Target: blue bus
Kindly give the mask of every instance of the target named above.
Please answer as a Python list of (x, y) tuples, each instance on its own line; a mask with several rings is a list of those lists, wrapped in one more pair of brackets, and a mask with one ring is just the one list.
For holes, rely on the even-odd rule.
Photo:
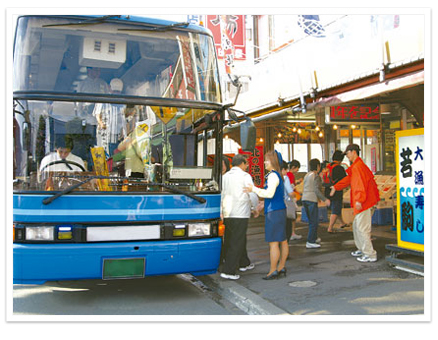
[[(14, 234), (13, 257), (13, 281), (17, 284), (37, 284), (58, 280), (141, 278), (148, 276), (185, 273), (200, 275), (215, 273), (219, 264), (222, 240), (219, 234), (223, 127), (232, 111), (222, 103), (217, 57), (211, 33), (205, 28), (190, 24), (129, 16), (37, 16), (18, 17), (14, 45), (13, 74), (13, 143), (14, 147), (13, 210)], [(248, 145), (255, 144), (255, 137), (249, 132)], [(207, 155), (207, 149), (215, 151), (213, 162)]]

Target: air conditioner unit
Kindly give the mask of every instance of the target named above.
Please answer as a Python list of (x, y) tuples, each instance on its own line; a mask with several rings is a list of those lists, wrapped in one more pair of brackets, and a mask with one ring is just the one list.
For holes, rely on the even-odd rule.
[(85, 37), (81, 46), (79, 57), (79, 65), (89, 67), (110, 68), (115, 69), (120, 67), (126, 60), (126, 41), (118, 40), (112, 40), (89, 37)]

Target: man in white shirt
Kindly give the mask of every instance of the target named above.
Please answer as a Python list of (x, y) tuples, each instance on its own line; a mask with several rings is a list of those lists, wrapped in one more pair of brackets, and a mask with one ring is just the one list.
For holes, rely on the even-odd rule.
[(87, 77), (83, 81), (78, 84), (78, 92), (83, 93), (110, 93), (110, 88), (108, 84), (104, 80), (100, 78), (100, 68), (94, 67), (87, 67)]
[[(96, 135), (97, 145), (104, 147), (105, 151), (108, 155), (112, 155), (118, 144), (123, 131), (126, 131), (126, 125), (124, 113), (124, 105), (119, 104), (97, 103), (94, 108), (93, 115), (96, 119), (97, 123), (97, 128)], [(115, 78), (110, 81), (111, 92), (114, 94), (120, 94), (123, 89), (123, 83), (119, 78)]]
[(83, 160), (79, 157), (71, 153), (73, 146), (73, 142), (68, 136), (58, 135), (55, 139), (55, 151), (48, 154), (42, 159), (41, 163), (39, 168), (40, 176), (44, 173), (49, 172), (72, 171), (86, 171), (85, 166)]
[(245, 156), (238, 154), (232, 158), (232, 168), (223, 176), (222, 189), (221, 214), (224, 220), (225, 227), (224, 244), (224, 263), (222, 269), (221, 278), (237, 280), (241, 277), (235, 273), (238, 269), (243, 272), (254, 268), (254, 264), (251, 263), (248, 257), (246, 249), (246, 234), (251, 213), (251, 207), (256, 208), (258, 201), (257, 196), (252, 193), (248, 194), (243, 192), (243, 188), (249, 185), (254, 185), (251, 176), (246, 171), (248, 167), (248, 163)]

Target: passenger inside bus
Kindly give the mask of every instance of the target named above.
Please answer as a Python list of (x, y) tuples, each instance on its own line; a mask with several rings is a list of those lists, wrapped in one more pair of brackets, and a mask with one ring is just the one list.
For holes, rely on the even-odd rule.
[(137, 108), (134, 106), (128, 105), (125, 111), (126, 123), (126, 137), (118, 144), (117, 148), (114, 152), (113, 160), (117, 162), (124, 160), (125, 177), (144, 178), (145, 166), (150, 163), (151, 159), (150, 158), (150, 127), (147, 121), (137, 123)]
[(104, 94), (106, 93), (110, 93), (110, 88), (106, 82), (100, 78), (101, 69), (97, 67), (87, 67), (87, 78), (80, 82), (78, 86), (78, 92), (87, 93), (100, 93)]
[[(106, 153), (109, 155), (113, 154), (118, 144), (126, 135), (126, 125), (124, 111), (124, 105), (120, 104), (99, 103), (94, 106), (93, 114), (97, 121), (97, 132), (96, 130), (97, 145), (104, 147)], [(110, 81), (111, 93), (116, 94), (120, 94), (123, 89), (123, 81), (117, 78), (115, 78)]]

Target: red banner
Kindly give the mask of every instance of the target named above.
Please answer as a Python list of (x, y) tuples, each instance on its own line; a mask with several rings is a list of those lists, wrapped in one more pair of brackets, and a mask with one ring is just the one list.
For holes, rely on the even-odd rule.
[(248, 161), (249, 167), (248, 171), (252, 178), (255, 186), (262, 188), (264, 187), (264, 155), (263, 146), (256, 146), (252, 153), (242, 151), (242, 149), (238, 149), (240, 154), (248, 155)]
[(219, 59), (225, 59), (225, 62), (227, 73), (230, 73), (230, 69), (235, 59), (236, 60), (246, 60), (246, 47), (245, 24), (245, 15), (207, 15), (206, 26), (212, 32)]
[[(185, 87), (190, 91), (193, 93), (195, 92), (195, 86), (194, 73), (191, 56), (190, 55), (190, 44), (188, 40), (188, 38), (182, 37), (181, 36), (179, 40), (180, 44), (181, 52), (183, 59), (183, 71), (185, 82)], [(188, 98), (186, 99), (190, 99), (192, 98)]]

